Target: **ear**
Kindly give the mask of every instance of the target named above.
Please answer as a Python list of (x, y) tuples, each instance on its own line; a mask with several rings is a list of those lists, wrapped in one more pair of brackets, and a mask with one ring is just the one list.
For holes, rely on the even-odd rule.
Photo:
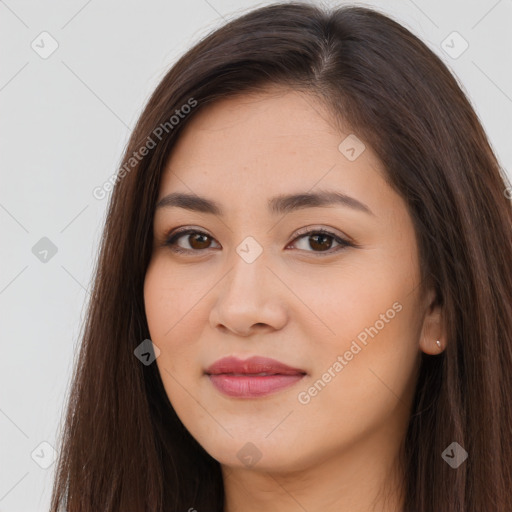
[[(430, 289), (427, 295), (425, 313), (419, 343), (420, 349), (424, 352), (431, 355), (437, 355), (443, 352), (446, 347), (446, 335), (443, 321), (442, 308), (439, 304), (434, 290)], [(440, 347), (436, 342), (438, 339), (440, 343)]]

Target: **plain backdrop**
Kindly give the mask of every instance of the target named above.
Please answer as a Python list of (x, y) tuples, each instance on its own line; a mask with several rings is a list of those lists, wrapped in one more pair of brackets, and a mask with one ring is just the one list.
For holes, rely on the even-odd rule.
[[(102, 0), (34, 1), (0, 0), (0, 94), (1, 114), (0, 161), (1, 178), (0, 199), (1, 245), (0, 288), (1, 332), (0, 385), (0, 512), (48, 511), (55, 466), (52, 462), (87, 301), (108, 199), (97, 200), (91, 192), (117, 171), (128, 136), (151, 92), (177, 58), (202, 36), (241, 13), (268, 2), (224, 0), (140, 1)], [(488, 134), (501, 165), (509, 174), (512, 167), (512, 75), (511, 0), (403, 0), (362, 2), (357, 5), (374, 6), (395, 18), (418, 36), (447, 63), (468, 96)], [(329, 7), (348, 2), (322, 2)]]

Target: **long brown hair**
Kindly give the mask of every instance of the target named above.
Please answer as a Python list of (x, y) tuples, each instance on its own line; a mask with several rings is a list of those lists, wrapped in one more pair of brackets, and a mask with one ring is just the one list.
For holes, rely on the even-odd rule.
[[(98, 263), (70, 394), (52, 500), (51, 512), (132, 511), (223, 511), (224, 493), (220, 466), (188, 433), (168, 401), (156, 364), (145, 366), (134, 355), (135, 348), (149, 336), (144, 307), (143, 284), (152, 249), (152, 222), (162, 171), (181, 131), (202, 107), (216, 100), (277, 85), (312, 93), (329, 106), (333, 117), (373, 148), (385, 167), (389, 184), (404, 198), (416, 229), (423, 282), (435, 288), (445, 323), (447, 348), (439, 357), (423, 355), (405, 446), (405, 512), (462, 512), (507, 511), (512, 505), (512, 208), (505, 192), (507, 179), (496, 158), (474, 110), (448, 68), (423, 42), (394, 20), (374, 9), (348, 5), (331, 11), (300, 3), (283, 3), (256, 9), (214, 31), (188, 51), (168, 72), (150, 98), (130, 138), (110, 200)], [(468, 459), (455, 470), (442, 459), (442, 452), (455, 441), (469, 453)]]

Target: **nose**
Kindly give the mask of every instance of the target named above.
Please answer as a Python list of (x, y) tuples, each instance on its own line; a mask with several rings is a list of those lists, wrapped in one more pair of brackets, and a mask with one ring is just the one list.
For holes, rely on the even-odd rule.
[(231, 269), (215, 288), (217, 296), (210, 313), (210, 324), (213, 328), (231, 332), (246, 337), (256, 332), (271, 331), (282, 329), (287, 322), (288, 316), (285, 300), (286, 287), (267, 266), (265, 258), (261, 256), (250, 264), (235, 253)]

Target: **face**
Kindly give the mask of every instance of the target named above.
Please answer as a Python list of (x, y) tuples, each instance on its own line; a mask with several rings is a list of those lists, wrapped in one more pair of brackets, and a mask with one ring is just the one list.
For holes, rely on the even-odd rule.
[[(161, 350), (156, 362), (169, 400), (186, 428), (212, 457), (227, 467), (255, 467), (265, 470), (305, 468), (364, 445), (374, 456), (403, 437), (418, 368), (420, 341), (425, 325), (427, 301), (420, 293), (419, 257), (412, 222), (403, 200), (385, 183), (383, 167), (369, 146), (363, 147), (349, 130), (342, 133), (334, 128), (326, 108), (311, 96), (296, 91), (269, 92), (223, 100), (204, 108), (187, 126), (175, 147), (163, 174), (154, 221), (154, 247), (144, 286), (145, 305), (151, 340)], [(207, 371), (217, 360), (227, 357), (237, 358), (243, 363), (218, 365), (213, 376)], [(331, 193), (325, 200), (287, 199), (290, 195)], [(274, 363), (258, 360), (251, 366), (242, 362), (253, 357), (274, 359)], [(187, 200), (168, 197), (179, 193), (193, 196)]]

